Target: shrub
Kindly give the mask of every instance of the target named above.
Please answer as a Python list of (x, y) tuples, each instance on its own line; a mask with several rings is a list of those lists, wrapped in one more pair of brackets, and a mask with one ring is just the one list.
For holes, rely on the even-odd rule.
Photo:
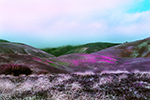
[(4, 65), (0, 65), (0, 68), (3, 67), (2, 70), (3, 68), (2, 74), (8, 75), (13, 74), (15, 76), (20, 76), (18, 75), (23, 74), (28, 75), (32, 73), (32, 70), (28, 67), (24, 65), (10, 64), (2, 64)]

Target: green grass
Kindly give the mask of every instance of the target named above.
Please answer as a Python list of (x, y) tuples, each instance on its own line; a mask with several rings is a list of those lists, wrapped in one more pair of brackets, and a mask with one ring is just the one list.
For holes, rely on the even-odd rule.
[(99, 51), (103, 49), (105, 49), (112, 46), (119, 45), (119, 43), (106, 43), (99, 42), (95, 43), (90, 43), (82, 45), (74, 46), (69, 45), (55, 48), (46, 48), (40, 49), (46, 52), (56, 56), (57, 57), (63, 55), (74, 53), (87, 53), (87, 54)]
[(52, 63), (50, 63), (48, 62), (49, 64), (57, 68), (62, 68), (57, 65)]
[(70, 64), (68, 62), (64, 62), (58, 61), (57, 64), (68, 66)]

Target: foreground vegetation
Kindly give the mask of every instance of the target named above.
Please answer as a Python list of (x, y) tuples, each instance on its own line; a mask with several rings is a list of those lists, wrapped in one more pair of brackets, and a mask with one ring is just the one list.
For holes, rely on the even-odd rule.
[(38, 75), (22, 76), (17, 77), (13, 76), (3, 76), (5, 75), (0, 76), (0, 99), (3, 100), (22, 100), (20, 99), (27, 100), (149, 100), (150, 98), (150, 73), (145, 73), (138, 72), (134, 73), (106, 73), (94, 75), (79, 75), (71, 74), (73, 75), (65, 74), (56, 74), (42, 75), (36, 76)]
[(112, 46), (118, 45), (120, 43), (106, 43), (99, 42), (95, 43), (91, 43), (83, 45), (75, 46), (70, 46), (72, 45), (65, 46), (54, 48), (46, 48), (40, 49), (46, 52), (56, 56), (57, 57), (63, 55), (74, 53), (90, 53), (99, 51), (103, 49), (105, 49)]

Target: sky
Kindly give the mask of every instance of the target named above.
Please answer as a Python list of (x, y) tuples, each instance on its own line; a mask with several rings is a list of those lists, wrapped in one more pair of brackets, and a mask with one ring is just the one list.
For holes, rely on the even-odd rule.
[(129, 42), (146, 38), (150, 36), (150, 0), (0, 0), (0, 39), (4, 39), (13, 42), (18, 42), (23, 43), (39, 48), (51, 47), (55, 47), (69, 45), (76, 45), (88, 43), (101, 42), (123, 43), (127, 41)]

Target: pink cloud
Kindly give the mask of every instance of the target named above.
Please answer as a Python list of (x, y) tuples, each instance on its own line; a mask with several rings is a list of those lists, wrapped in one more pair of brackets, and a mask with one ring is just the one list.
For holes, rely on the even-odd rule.
[[(20, 0), (22, 1), (16, 0), (1, 0), (0, 3), (0, 14), (1, 12), (0, 21), (0, 25), (3, 26), (3, 29), (0, 29), (1, 30), (9, 30), (13, 31), (13, 30), (29, 32), (36, 32), (46, 30), (40, 25), (44, 22), (50, 19), (50, 20), (57, 19), (57, 21), (53, 23), (51, 28), (55, 30), (57, 29), (61, 29), (62, 31), (66, 29), (67, 30), (69, 29), (77, 26), (80, 25), (84, 26), (81, 21), (88, 16), (93, 12), (98, 11), (99, 13), (102, 12), (107, 9), (114, 9), (119, 6), (124, 5), (124, 3), (126, 3), (130, 1), (131, 0), (111, 0), (111, 3), (110, 0), (81, 0), (62, 0), (64, 1), (58, 0), (33, 0)], [(102, 23), (96, 22), (93, 23), (89, 23), (86, 28), (89, 26), (98, 28), (103, 26)], [(64, 21), (66, 18), (67, 17), (72, 17), (75, 16), (72, 20), (68, 22)], [(47, 27), (49, 26), (51, 25), (47, 25)]]
[[(64, 40), (64, 45), (71, 41), (76, 42), (81, 41), (80, 43), (103, 41), (108, 41), (108, 37), (114, 36), (115, 38), (119, 34), (123, 34), (128, 36), (132, 36), (136, 34), (134, 33), (141, 34), (142, 31), (144, 35), (149, 35), (148, 33), (150, 32), (149, 27), (150, 27), (149, 12), (142, 13), (138, 14), (127, 14), (125, 11), (130, 8), (133, 4), (135, 0), (20, 0), (0, 0), (0, 36), (3, 36), (3, 38), (10, 37), (10, 41), (14, 41), (11, 37), (15, 36), (14, 40), (21, 38), (20, 41), (26, 42), (26, 43), (33, 44), (33, 38), (36, 40), (34, 44), (40, 40), (37, 39), (41, 39), (41, 41), (47, 40), (46, 43), (54, 43), (53, 45), (60, 43)], [(136, 21), (140, 18), (144, 19), (138, 23)], [(29, 35), (32, 39), (29, 40)]]

